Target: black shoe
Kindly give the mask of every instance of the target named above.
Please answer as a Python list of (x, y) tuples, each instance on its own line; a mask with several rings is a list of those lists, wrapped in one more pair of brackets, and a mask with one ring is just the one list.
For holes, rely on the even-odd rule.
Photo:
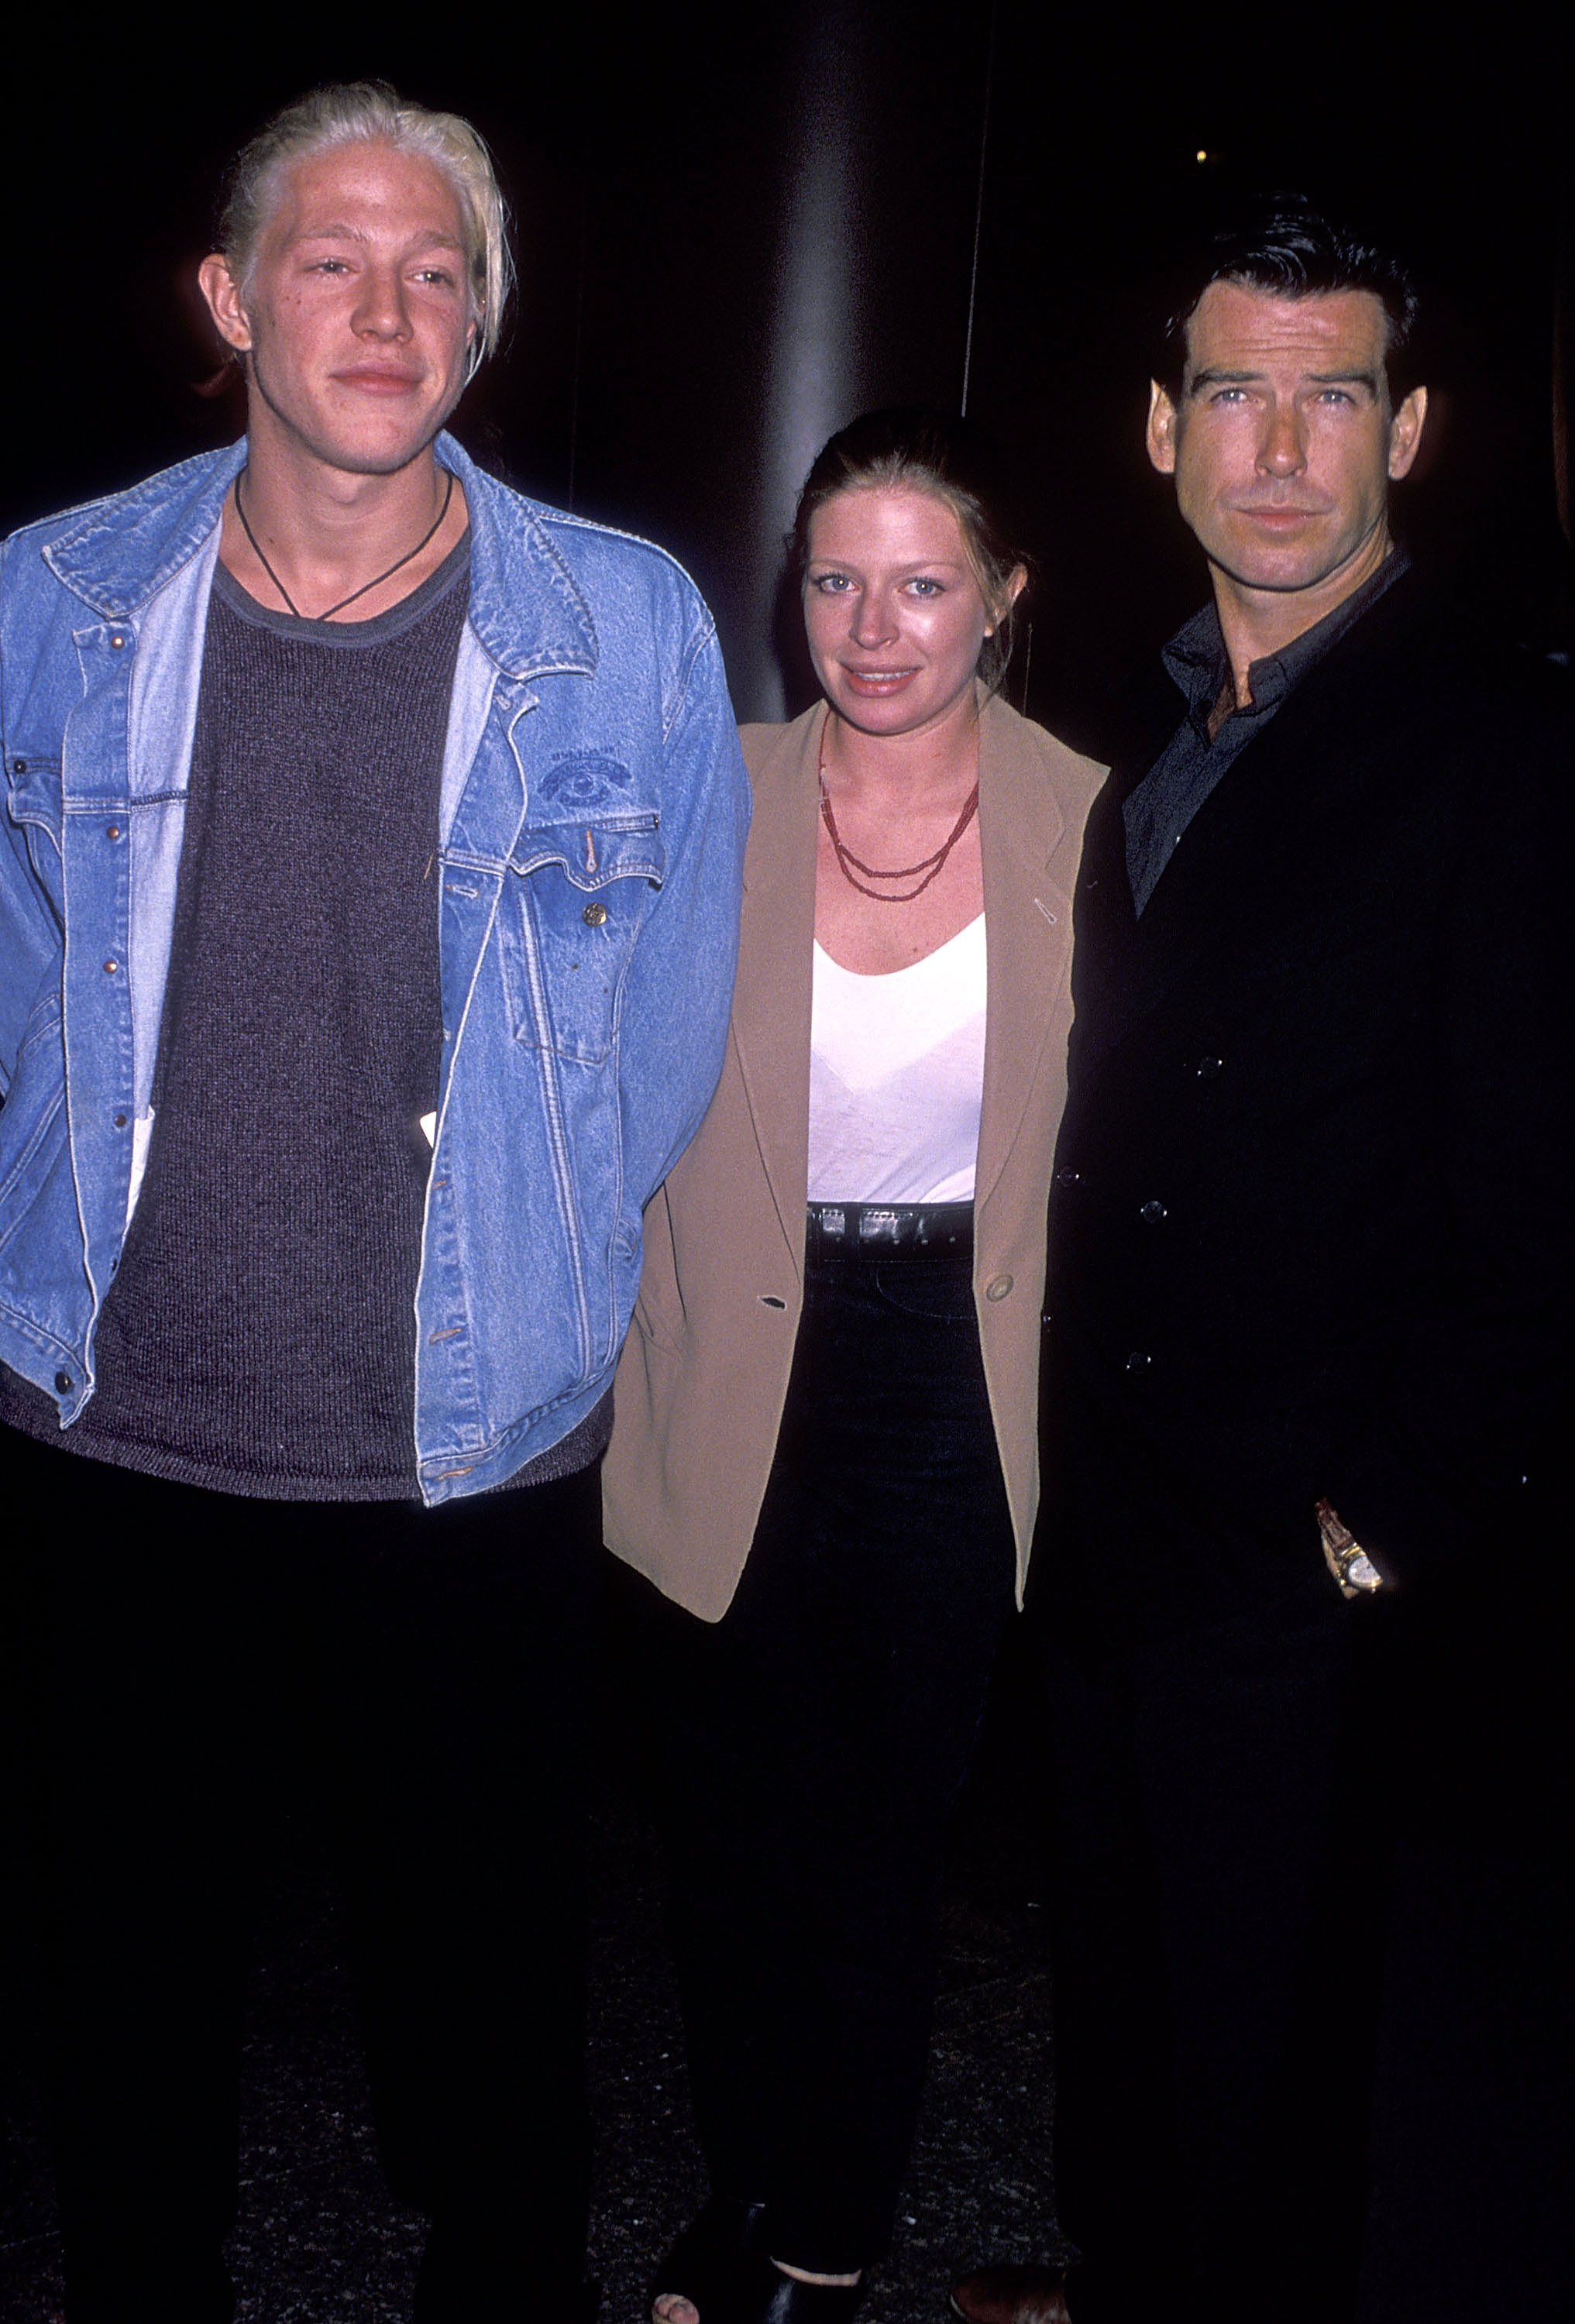
[(704, 2324), (721, 2323), (720, 2314), (752, 2274), (752, 2264), (769, 2259), (766, 2248), (765, 2206), (713, 2194), (693, 2222), (679, 2235), (654, 2273), (648, 2299), (648, 2311), (658, 2297), (677, 2295), (688, 2299), (699, 2311)]

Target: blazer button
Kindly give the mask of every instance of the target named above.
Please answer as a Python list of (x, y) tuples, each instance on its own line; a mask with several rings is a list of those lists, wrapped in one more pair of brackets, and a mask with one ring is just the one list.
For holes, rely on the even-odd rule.
[(1127, 1357), (1124, 1368), (1128, 1373), (1141, 1373), (1151, 1366), (1153, 1360), (1148, 1354), (1138, 1351), (1133, 1351)]
[(1007, 1297), (1014, 1287), (1014, 1277), (1009, 1274), (1002, 1274), (992, 1279), (986, 1287), (986, 1298), (992, 1302), (998, 1302)]
[(1219, 1075), (1222, 1069), (1222, 1060), (1216, 1056), (1207, 1056), (1201, 1060), (1196, 1068), (1197, 1077), (1211, 1080)]
[(1068, 1165), (1058, 1169), (1055, 1175), (1057, 1184), (1064, 1187), (1070, 1187), (1081, 1182), (1081, 1173), (1074, 1167)]
[(1146, 1222), (1153, 1224), (1162, 1222), (1167, 1215), (1166, 1206), (1158, 1199), (1149, 1199), (1140, 1206), (1139, 1216)]

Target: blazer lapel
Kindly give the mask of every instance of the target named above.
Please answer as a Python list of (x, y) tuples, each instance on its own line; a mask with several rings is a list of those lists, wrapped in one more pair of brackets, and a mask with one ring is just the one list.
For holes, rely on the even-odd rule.
[(753, 815), (745, 859), (740, 964), (732, 1019), (732, 1039), (766, 1175), (791, 1250), (800, 1255), (806, 1194), (809, 1044), (813, 980), (819, 741), (824, 706), (817, 704), (757, 751), (750, 728), (743, 730), (746, 760), (751, 766)]
[(995, 1188), (1027, 1110), (1048, 1045), (1064, 1053), (1071, 1016), (1068, 974), (1074, 879), (1082, 834), (1081, 801), (1087, 796), (1087, 767), (1065, 752), (1068, 775), (1077, 770), (1077, 785), (1058, 796), (1055, 761), (1063, 749), (994, 700), (984, 706), (980, 727), (980, 821), (988, 939), (986, 1054), (975, 1193), (976, 1205), (984, 1203)]

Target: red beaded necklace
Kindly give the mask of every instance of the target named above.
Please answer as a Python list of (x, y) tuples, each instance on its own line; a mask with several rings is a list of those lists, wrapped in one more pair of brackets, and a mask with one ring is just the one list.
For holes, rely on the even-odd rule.
[[(818, 765), (820, 811), (840, 868), (848, 883), (872, 900), (889, 904), (899, 904), (913, 900), (935, 881), (975, 814), (979, 798), (979, 785), (975, 783), (951, 833), (940, 849), (912, 866), (887, 871), (863, 863), (846, 848), (838, 832), (824, 779), (824, 742), (829, 715), (822, 731)], [(871, 880), (898, 881), (918, 878), (918, 885), (898, 895), (867, 887), (854, 873), (858, 872)]]

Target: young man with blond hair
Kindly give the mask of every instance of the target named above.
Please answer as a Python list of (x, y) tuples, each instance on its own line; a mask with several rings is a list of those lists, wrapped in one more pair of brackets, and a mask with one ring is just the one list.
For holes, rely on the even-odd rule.
[(59, 2061), (60, 2181), (70, 2324), (223, 2324), (235, 2299), (220, 2246), (236, 2204), (234, 1946), (255, 1783), (265, 1760), (304, 1749), (343, 1835), (382, 2153), (395, 2193), (430, 2219), (415, 2314), (435, 2322), (587, 2313), (578, 1792), (587, 1619), (612, 1378), (640, 1269), (640, 1209), (702, 1117), (720, 1064), (732, 980), (746, 793), (712, 621), (685, 576), (657, 549), (529, 503), (480, 471), (442, 428), (500, 327), (510, 281), (503, 208), (484, 145), (466, 124), (361, 84), (318, 91), (279, 115), (240, 156), (202, 292), (247, 382), (246, 439), (14, 537), (0, 569), (0, 652), (8, 808), (0, 851), (0, 1416), (13, 1543), (41, 1626), (38, 1692)]

